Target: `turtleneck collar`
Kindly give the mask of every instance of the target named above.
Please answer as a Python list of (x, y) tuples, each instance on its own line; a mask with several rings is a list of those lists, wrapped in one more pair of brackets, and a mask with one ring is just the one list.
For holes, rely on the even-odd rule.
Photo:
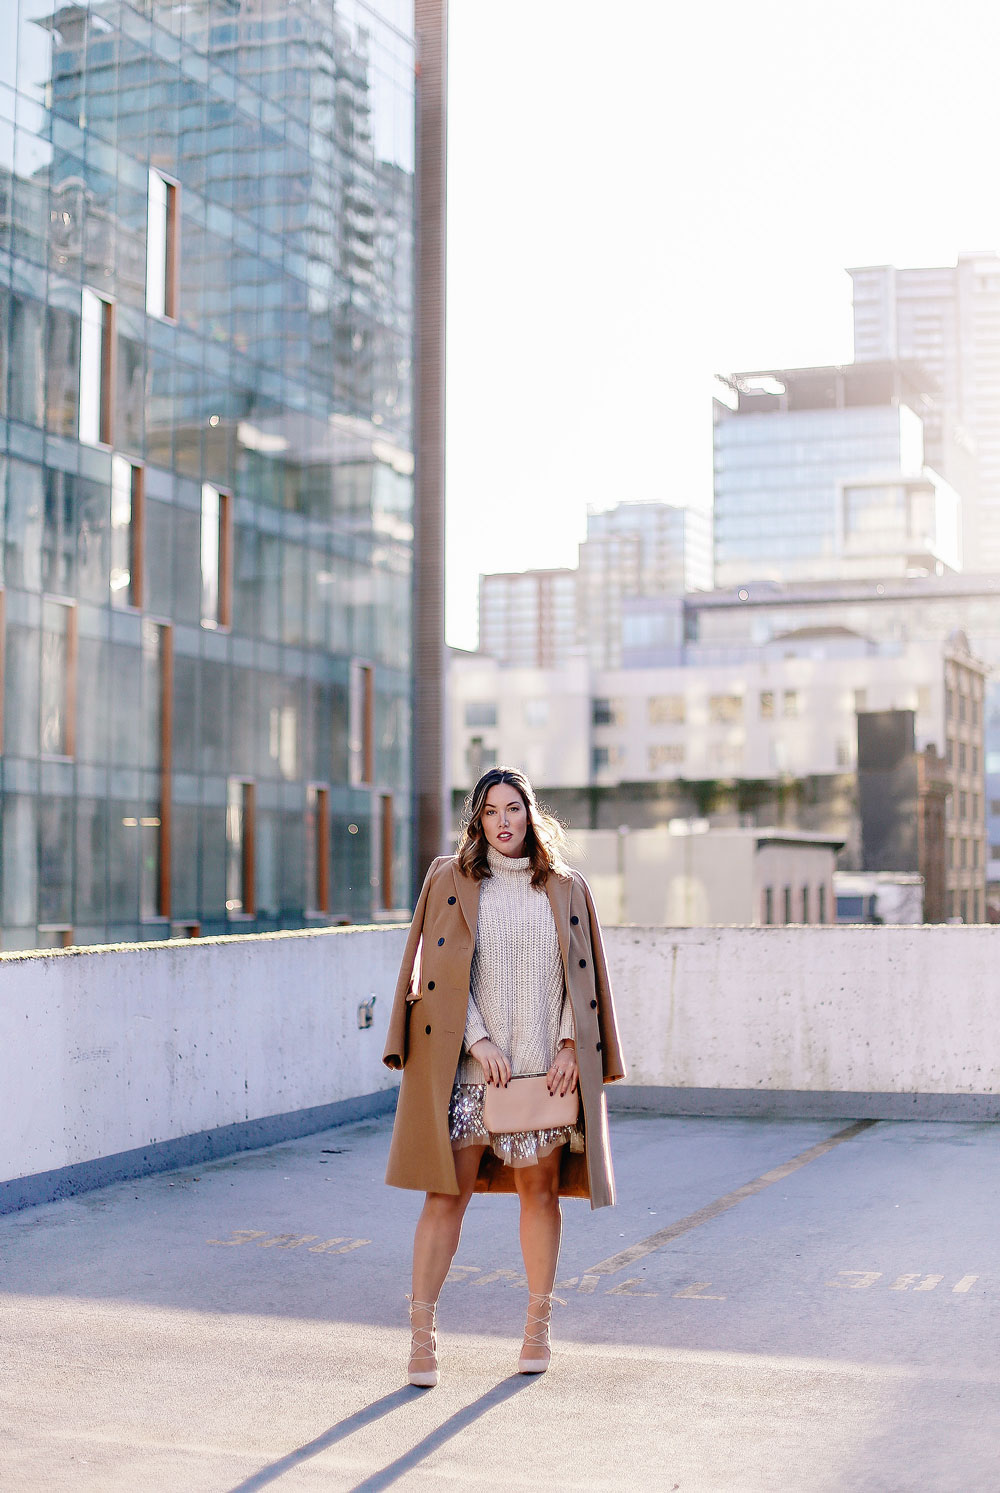
[(508, 857), (489, 845), (487, 852), (487, 858), (490, 869), (494, 875), (512, 872), (523, 872), (528, 870), (530, 866), (530, 857), (526, 855), (521, 857)]

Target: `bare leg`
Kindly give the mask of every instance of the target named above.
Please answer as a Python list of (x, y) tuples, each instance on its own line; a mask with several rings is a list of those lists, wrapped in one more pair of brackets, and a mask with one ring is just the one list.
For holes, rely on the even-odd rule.
[(549, 1355), (547, 1343), (543, 1346), (541, 1324), (547, 1324), (551, 1305), (550, 1296), (555, 1278), (562, 1232), (562, 1217), (558, 1193), (561, 1147), (530, 1167), (514, 1169), (515, 1183), (520, 1201), (520, 1241), (529, 1288), (529, 1312), (521, 1358), (547, 1363)]
[[(459, 1194), (428, 1193), (415, 1230), (412, 1279), (412, 1302), (425, 1304), (411, 1309), (411, 1325), (422, 1334), (421, 1341), (425, 1345), (433, 1328), (433, 1311), (427, 1309), (435, 1305), (459, 1244), (464, 1215), (473, 1190), (484, 1146), (462, 1147), (454, 1152)], [(424, 1372), (436, 1367), (436, 1357), (432, 1350), (424, 1346), (411, 1354), (409, 1371)]]

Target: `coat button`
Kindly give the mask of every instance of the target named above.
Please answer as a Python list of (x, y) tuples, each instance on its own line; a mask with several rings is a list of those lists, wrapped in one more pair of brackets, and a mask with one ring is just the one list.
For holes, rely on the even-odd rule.
[(585, 959), (580, 959), (579, 964), (579, 968), (586, 968), (587, 962)]
[[(596, 1045), (596, 1050), (601, 1053), (602, 1050), (602, 1043), (598, 1042)], [(428, 1027), (428, 1031), (430, 1030)]]
[(427, 987), (429, 991), (435, 989), (435, 981), (429, 980)]
[(579, 924), (579, 917), (574, 914), (571, 918), (571, 924), (575, 926)]
[(445, 940), (442, 936), (438, 941), (438, 945), (439, 947), (444, 945), (445, 941)]
[(456, 902), (456, 897), (451, 895), (448, 899), (448, 905), (454, 905)]
[(426, 1025), (425, 1030), (426, 1034), (430, 1035), (432, 1030), (430, 1025)]
[(598, 1004), (597, 999), (592, 999), (590, 1003), (592, 1009), (596, 1009)]

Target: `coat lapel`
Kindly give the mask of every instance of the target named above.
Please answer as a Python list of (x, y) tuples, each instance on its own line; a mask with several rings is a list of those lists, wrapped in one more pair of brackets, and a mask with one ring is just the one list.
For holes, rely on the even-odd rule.
[(569, 946), (571, 897), (573, 884), (571, 878), (550, 874), (545, 881), (545, 889), (549, 899), (558, 937), (568, 984), (569, 972)]
[(454, 881), (461, 909), (474, 943), (477, 931), (479, 898), (481, 883), (459, 872), (456, 865), (454, 872)]

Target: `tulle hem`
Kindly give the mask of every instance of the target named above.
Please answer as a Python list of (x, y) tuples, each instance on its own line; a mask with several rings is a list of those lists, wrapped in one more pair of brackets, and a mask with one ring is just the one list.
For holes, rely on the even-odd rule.
[(483, 1112), (485, 1084), (455, 1084), (449, 1107), (449, 1130), (452, 1147), (456, 1150), (471, 1146), (489, 1146), (498, 1159), (513, 1168), (529, 1167), (562, 1146), (569, 1144), (571, 1151), (582, 1154), (585, 1150), (584, 1134), (580, 1125), (505, 1134), (491, 1133), (486, 1129)]

